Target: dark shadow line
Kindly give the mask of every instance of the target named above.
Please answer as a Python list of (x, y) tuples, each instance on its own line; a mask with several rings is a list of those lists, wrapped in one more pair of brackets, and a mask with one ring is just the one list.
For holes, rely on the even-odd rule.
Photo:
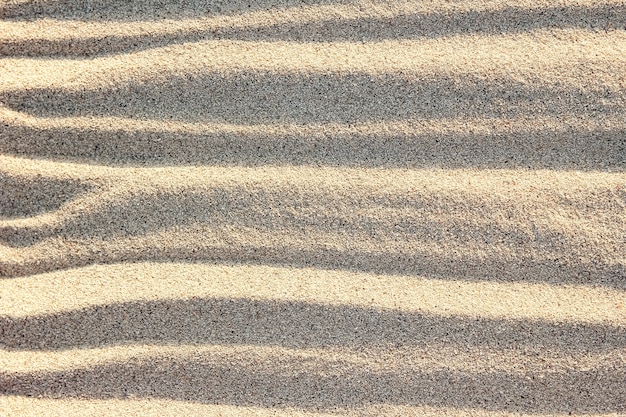
[(0, 278), (15, 278), (30, 275), (82, 267), (98, 264), (113, 264), (125, 262), (209, 262), (298, 267), (310, 267), (391, 275), (427, 276), (439, 279), (452, 279), (469, 281), (525, 282), (548, 283), (554, 285), (579, 285), (604, 286), (609, 288), (626, 289), (626, 265), (620, 264), (569, 262), (559, 259), (537, 259), (520, 256), (510, 259), (465, 258), (462, 262), (458, 259), (426, 253), (397, 252), (391, 253), (379, 253), (335, 250), (322, 247), (315, 250), (303, 250), (287, 247), (261, 247), (249, 245), (239, 248), (210, 247), (199, 245), (191, 248), (159, 249), (152, 247), (149, 254), (137, 252), (136, 250), (118, 251), (112, 254), (102, 253), (95, 249), (89, 253), (71, 254), (58, 259), (38, 259), (28, 262), (14, 263), (8, 262), (0, 263)]
[(184, 76), (173, 76), (162, 82), (136, 82), (113, 88), (73, 91), (57, 88), (41, 88), (3, 92), (0, 97), (3, 103), (14, 110), (44, 117), (59, 116), (115, 116), (148, 120), (174, 120), (192, 122), (219, 122), (239, 124), (307, 123), (353, 123), (389, 120), (456, 118), (506, 118), (561, 115), (599, 117), (624, 114), (626, 96), (623, 91), (606, 89), (599, 91), (557, 86), (541, 82), (526, 84), (507, 77), (489, 79), (468, 75), (459, 78), (442, 75), (425, 78), (399, 74), (372, 75), (366, 74), (310, 74), (263, 72), (238, 72), (230, 75), (215, 73), (191, 74)]
[[(19, 177), (0, 171), (0, 218), (29, 217), (58, 209), (61, 205), (76, 198), (93, 188), (85, 182), (75, 180), (50, 178), (40, 176), (34, 177)], [(0, 143), (5, 138), (0, 138)]]
[[(279, 11), (293, 4), (293, 0), (260, 0), (250, 1), (240, 0), (218, 1), (190, 0), (136, 0), (132, 1), (100, 0), (33, 0), (4, 4), (0, 10), (0, 17), (6, 20), (27, 21), (46, 18), (65, 20), (98, 21), (156, 21), (167, 19), (197, 18), (222, 15), (236, 15), (256, 11), (274, 10)], [(305, 0), (300, 3), (313, 5), (351, 4), (354, 0)]]
[(35, 374), (15, 375), (0, 373), (0, 392), (5, 395), (52, 398), (122, 399), (135, 398), (162, 398), (199, 403), (275, 408), (292, 407), (308, 410), (331, 410), (335, 408), (367, 406), (384, 404), (445, 407), (544, 414), (577, 414), (622, 412), (626, 410), (626, 373), (623, 369), (597, 368), (589, 370), (574, 370), (558, 373), (516, 375), (503, 371), (496, 371), (473, 374), (449, 369), (426, 371), (413, 371), (407, 368), (390, 372), (341, 368), (341, 363), (311, 359), (275, 357), (264, 360), (253, 354), (240, 354), (233, 357), (167, 358), (135, 359), (129, 362), (108, 364), (82, 369)]
[(528, 128), (506, 132), (488, 133), (459, 132), (449, 133), (400, 133), (382, 136), (375, 133), (335, 132), (330, 128), (304, 134), (222, 132), (208, 133), (167, 132), (156, 130), (137, 130), (58, 127), (37, 128), (29, 126), (9, 125), (0, 128), (0, 152), (11, 155), (112, 166), (177, 166), (194, 165), (245, 166), (252, 167), (269, 165), (389, 168), (421, 168), (534, 169), (626, 172), (626, 128), (584, 129), (566, 126), (561, 130)]
[(113, 35), (95, 39), (72, 38), (59, 40), (33, 39), (18, 41), (8, 41), (0, 46), (0, 56), (44, 56), (89, 57), (124, 53), (189, 42), (224, 39), (254, 41), (363, 42), (397, 39), (433, 38), (463, 34), (475, 34), (490, 35), (512, 33), (523, 33), (539, 29), (564, 29), (575, 28), (597, 30), (626, 30), (626, 5), (614, 5), (548, 7), (537, 9), (510, 7), (500, 10), (408, 14), (394, 17), (373, 17), (300, 23), (282, 23), (270, 26), (249, 28), (222, 28), (183, 30), (170, 34)]
[(302, 302), (221, 298), (194, 298), (185, 300), (141, 301), (96, 306), (82, 309), (30, 317), (0, 317), (0, 339), (2, 348), (14, 351), (32, 350), (47, 351), (114, 346), (132, 343), (151, 344), (237, 344), (299, 348), (359, 347), (370, 346), (388, 347), (411, 346), (425, 347), (433, 343), (522, 351), (526, 349), (570, 353), (608, 352), (626, 347), (626, 327), (597, 324), (507, 319), (451, 317), (373, 308), (348, 306), (335, 306)]

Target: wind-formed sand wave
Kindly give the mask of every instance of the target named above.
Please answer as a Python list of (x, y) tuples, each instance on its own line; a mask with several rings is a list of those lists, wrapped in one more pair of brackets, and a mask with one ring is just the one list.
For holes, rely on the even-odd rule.
[(15, 415), (530, 415), (619, 415), (626, 412), (626, 45), (626, 4), (622, 1), (411, 1), (262, 0), (258, 2), (11, 0), (0, 5), (0, 281), (0, 411)]

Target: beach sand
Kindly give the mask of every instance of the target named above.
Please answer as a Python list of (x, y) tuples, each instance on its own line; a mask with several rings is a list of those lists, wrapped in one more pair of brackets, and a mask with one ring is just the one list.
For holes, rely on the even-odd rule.
[(214, 2), (173, 0), (2, 0), (0, 10), (0, 416), (18, 416), (271, 416), (388, 415), (393, 416), (626, 415), (626, 4), (622, 1), (456, 1), (274, 0)]

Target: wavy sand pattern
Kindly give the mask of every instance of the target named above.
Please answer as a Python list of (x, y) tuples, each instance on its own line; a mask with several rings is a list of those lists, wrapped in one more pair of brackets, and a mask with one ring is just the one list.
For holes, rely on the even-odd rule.
[(0, 414), (32, 416), (224, 415), (265, 416), (395, 415), (399, 416), (626, 415), (626, 2), (613, 0), (507, 1), (260, 0), (256, 1), (138, 0), (3, 0), (0, 13)]

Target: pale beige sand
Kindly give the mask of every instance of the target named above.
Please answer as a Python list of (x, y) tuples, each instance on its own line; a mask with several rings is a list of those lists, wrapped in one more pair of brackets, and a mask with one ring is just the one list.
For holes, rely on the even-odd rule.
[[(151, 417), (174, 417), (182, 415), (191, 416), (251, 416), (260, 417), (281, 415), (276, 410), (254, 407), (211, 405), (169, 400), (144, 400), (140, 399), (118, 400), (55, 400), (9, 397), (0, 397), (0, 405), (5, 409), (18, 415), (27, 415), (47, 417), (69, 417), (89, 415), (109, 417), (136, 415)], [(338, 410), (331, 413), (305, 412), (295, 409), (284, 410), (284, 415), (299, 417), (365, 416), (389, 416), (452, 417), (490, 417), (511, 416), (520, 417), (526, 414), (492, 412), (481, 410), (457, 409), (451, 410), (443, 408), (430, 407), (394, 406), (370, 406), (361, 407), (357, 410)], [(608, 414), (589, 414), (588, 417), (618, 417), (616, 413)], [(557, 417), (566, 416), (566, 414), (551, 414)]]
[(281, 268), (262, 266), (235, 266), (175, 263), (137, 263), (106, 266), (94, 266), (25, 277), (10, 280), (0, 287), (0, 315), (22, 317), (74, 310), (94, 306), (130, 302), (167, 299), (220, 298), (306, 302), (337, 306), (348, 305), (452, 316), (460, 316), (597, 323), (626, 324), (626, 308), (619, 308), (626, 303), (626, 294), (620, 290), (582, 286), (557, 286), (535, 283), (474, 282), (422, 278), (413, 276), (390, 276), (312, 269)]
[(136, 1), (6, 0), (0, 3), (0, 398), (0, 415), (49, 416), (240, 415), (244, 416), (413, 415), (417, 416), (626, 415), (626, 3), (618, 0), (478, 1), (262, 0), (258, 1), (140, 0)]

